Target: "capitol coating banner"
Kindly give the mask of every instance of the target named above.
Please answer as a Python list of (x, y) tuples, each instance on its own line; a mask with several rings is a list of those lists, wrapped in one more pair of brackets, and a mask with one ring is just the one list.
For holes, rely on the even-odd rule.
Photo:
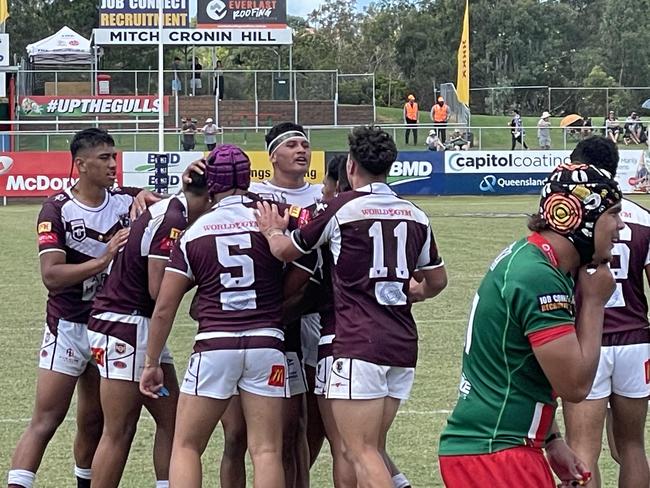
[[(151, 96), (97, 96), (79, 97), (57, 96), (31, 96), (20, 98), (17, 112), (20, 117), (40, 117), (47, 116), (74, 117), (104, 115), (125, 115), (147, 117), (157, 117), (159, 112), (159, 101), (157, 97)], [(164, 97), (163, 104), (164, 115), (168, 113), (169, 97)]]

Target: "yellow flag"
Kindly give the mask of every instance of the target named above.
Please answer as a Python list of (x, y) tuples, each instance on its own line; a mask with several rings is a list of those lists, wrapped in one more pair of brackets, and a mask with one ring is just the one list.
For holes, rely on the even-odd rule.
[(457, 94), (459, 101), (469, 106), (469, 85), (470, 63), (469, 14), (469, 0), (466, 0), (462, 33), (457, 56), (458, 67), (457, 78)]
[(7, 19), (9, 17), (8, 6), (8, 0), (0, 0), (0, 24), (4, 23)]

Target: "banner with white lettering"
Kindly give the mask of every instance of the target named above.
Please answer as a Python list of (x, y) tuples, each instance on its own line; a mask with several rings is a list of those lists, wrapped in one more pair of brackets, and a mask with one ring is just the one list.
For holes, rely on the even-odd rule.
[[(99, 28), (117, 29), (140, 28), (158, 28), (158, 0), (101, 0), (99, 8)], [(189, 28), (190, 24), (188, 0), (163, 0), (163, 28)]]
[[(292, 30), (288, 28), (245, 28), (196, 29), (186, 29), (168, 28), (163, 31), (163, 43), (167, 45), (292, 45)], [(116, 29), (104, 29), (94, 29), (94, 40), (97, 45), (106, 45), (159, 44), (159, 32), (155, 29), (136, 29), (132, 28)]]
[[(15, 197), (47, 197), (72, 186), (77, 181), (77, 174), (76, 170), (71, 174), (72, 165), (70, 153), (66, 151), (38, 152), (27, 151), (25, 152), (6, 152), (0, 153), (0, 196)], [(117, 181), (120, 185), (122, 178), (121, 165), (121, 156), (118, 152), (117, 161)]]
[(272, 27), (286, 27), (286, 0), (197, 0), (197, 26), (207, 28), (214, 27), (250, 25)]
[[(159, 101), (157, 97), (151, 96), (98, 96), (78, 97), (56, 96), (32, 96), (19, 98), (18, 115), (22, 117), (37, 117), (50, 116), (71, 117), (105, 115), (126, 115), (148, 117), (158, 117)], [(163, 110), (167, 115), (169, 104), (169, 97), (165, 96), (163, 102)]]

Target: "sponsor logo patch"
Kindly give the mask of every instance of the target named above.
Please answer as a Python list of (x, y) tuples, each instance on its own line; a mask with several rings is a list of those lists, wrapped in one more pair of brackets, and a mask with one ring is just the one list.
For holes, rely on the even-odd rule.
[(47, 221), (39, 223), (38, 228), (38, 232), (39, 234), (51, 232), (52, 228), (52, 223), (50, 222)]
[(558, 292), (549, 294), (538, 295), (538, 304), (540, 312), (550, 312), (560, 310), (568, 310), (573, 316), (574, 312), (574, 306), (573, 297), (571, 297), (565, 293)]
[(95, 362), (98, 366), (104, 366), (105, 350), (102, 348), (91, 347), (91, 354)]
[(272, 365), (270, 374), (268, 382), (268, 385), (272, 386), (283, 387), (285, 386), (285, 365)]
[(121, 361), (114, 361), (113, 364), (115, 368), (120, 369), (124, 369), (127, 367), (126, 363), (125, 363)]
[(58, 243), (58, 239), (56, 234), (52, 232), (47, 232), (49, 233), (43, 233), (38, 235), (38, 241), (39, 245), (57, 244)]
[(176, 228), (172, 228), (170, 232), (169, 238), (173, 240), (177, 240), (181, 233), (181, 232), (182, 231)]
[(289, 210), (289, 215), (292, 217), (296, 218), (300, 215), (302, 210), (303, 210), (301, 207), (293, 205), (292, 204)]
[(126, 344), (124, 343), (116, 343), (115, 345), (115, 349), (116, 353), (120, 354), (124, 354), (126, 351)]

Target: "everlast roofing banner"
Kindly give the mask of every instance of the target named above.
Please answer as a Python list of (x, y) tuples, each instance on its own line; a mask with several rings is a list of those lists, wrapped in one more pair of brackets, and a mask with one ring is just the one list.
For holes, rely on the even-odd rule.
[(227, 26), (263, 26), (286, 27), (286, 0), (198, 0), (197, 11), (197, 26), (203, 28)]
[[(158, 28), (158, 0), (100, 0), (99, 27), (112, 29), (131, 28)], [(189, 0), (163, 0), (163, 26), (169, 28), (190, 28)]]
[[(45, 117), (54, 116), (73, 117), (103, 115), (126, 115), (146, 117), (158, 116), (159, 101), (157, 97), (149, 96), (98, 96), (78, 97), (56, 96), (33, 96), (29, 97), (20, 97), (18, 111), (19, 117)], [(168, 114), (169, 97), (163, 97), (163, 113)]]

